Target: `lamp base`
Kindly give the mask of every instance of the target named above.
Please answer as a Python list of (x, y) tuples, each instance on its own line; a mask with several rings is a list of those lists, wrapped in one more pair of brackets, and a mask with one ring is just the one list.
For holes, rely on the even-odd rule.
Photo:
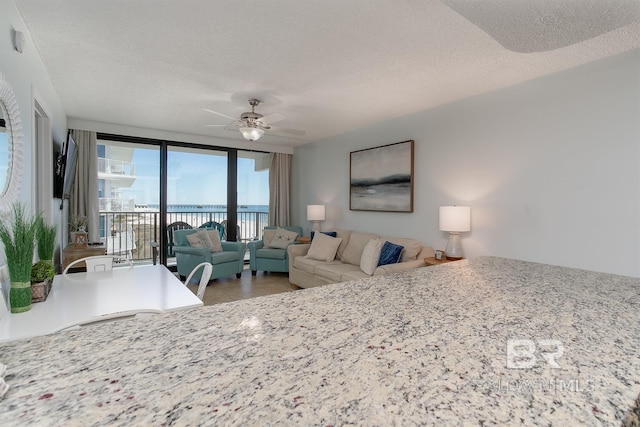
[(310, 222), (312, 222), (312, 231), (315, 233), (320, 233), (321, 231), (320, 225), (320, 221), (315, 220)]
[(445, 251), (445, 254), (448, 259), (454, 260), (458, 260), (463, 258), (463, 253), (461, 243), (460, 233), (454, 232), (450, 232), (449, 237)]

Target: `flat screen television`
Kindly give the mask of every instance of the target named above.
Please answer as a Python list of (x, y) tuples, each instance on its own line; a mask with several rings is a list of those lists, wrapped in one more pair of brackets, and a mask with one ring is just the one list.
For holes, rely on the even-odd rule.
[(75, 176), (77, 160), (77, 146), (72, 137), (71, 132), (69, 132), (62, 151), (57, 158), (55, 171), (54, 190), (54, 197), (64, 199), (68, 199), (70, 196)]

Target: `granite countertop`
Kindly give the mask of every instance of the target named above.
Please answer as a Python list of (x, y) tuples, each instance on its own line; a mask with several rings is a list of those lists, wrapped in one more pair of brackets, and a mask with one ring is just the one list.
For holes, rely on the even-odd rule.
[[(5, 379), (11, 388), (0, 403), (0, 425), (337, 425), (620, 425), (631, 412), (640, 391), (640, 279), (490, 257), (483, 257), (385, 276), (154, 316), (106, 323), (77, 330), (0, 345), (0, 361), (9, 367)], [(516, 368), (507, 368), (507, 348), (524, 356), (510, 359)], [(518, 338), (525, 347), (509, 347)], [(535, 352), (521, 353), (528, 344)]]

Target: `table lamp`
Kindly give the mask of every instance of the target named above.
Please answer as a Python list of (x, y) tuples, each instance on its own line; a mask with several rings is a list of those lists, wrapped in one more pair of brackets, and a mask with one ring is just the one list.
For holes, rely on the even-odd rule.
[(307, 220), (312, 222), (312, 232), (321, 232), (320, 225), (320, 221), (325, 221), (325, 205), (307, 205)]
[(443, 206), (439, 208), (439, 230), (449, 232), (449, 237), (445, 251), (447, 259), (462, 259), (463, 253), (461, 244), (460, 233), (470, 231), (470, 207), (464, 206)]

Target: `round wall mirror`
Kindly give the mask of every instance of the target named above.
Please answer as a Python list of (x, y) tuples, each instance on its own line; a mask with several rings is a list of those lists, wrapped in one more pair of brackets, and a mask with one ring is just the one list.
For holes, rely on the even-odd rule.
[(22, 166), (22, 127), (18, 105), (12, 88), (0, 72), (0, 214), (3, 214), (11, 210), (14, 203), (19, 200), (19, 194), (21, 182)]

